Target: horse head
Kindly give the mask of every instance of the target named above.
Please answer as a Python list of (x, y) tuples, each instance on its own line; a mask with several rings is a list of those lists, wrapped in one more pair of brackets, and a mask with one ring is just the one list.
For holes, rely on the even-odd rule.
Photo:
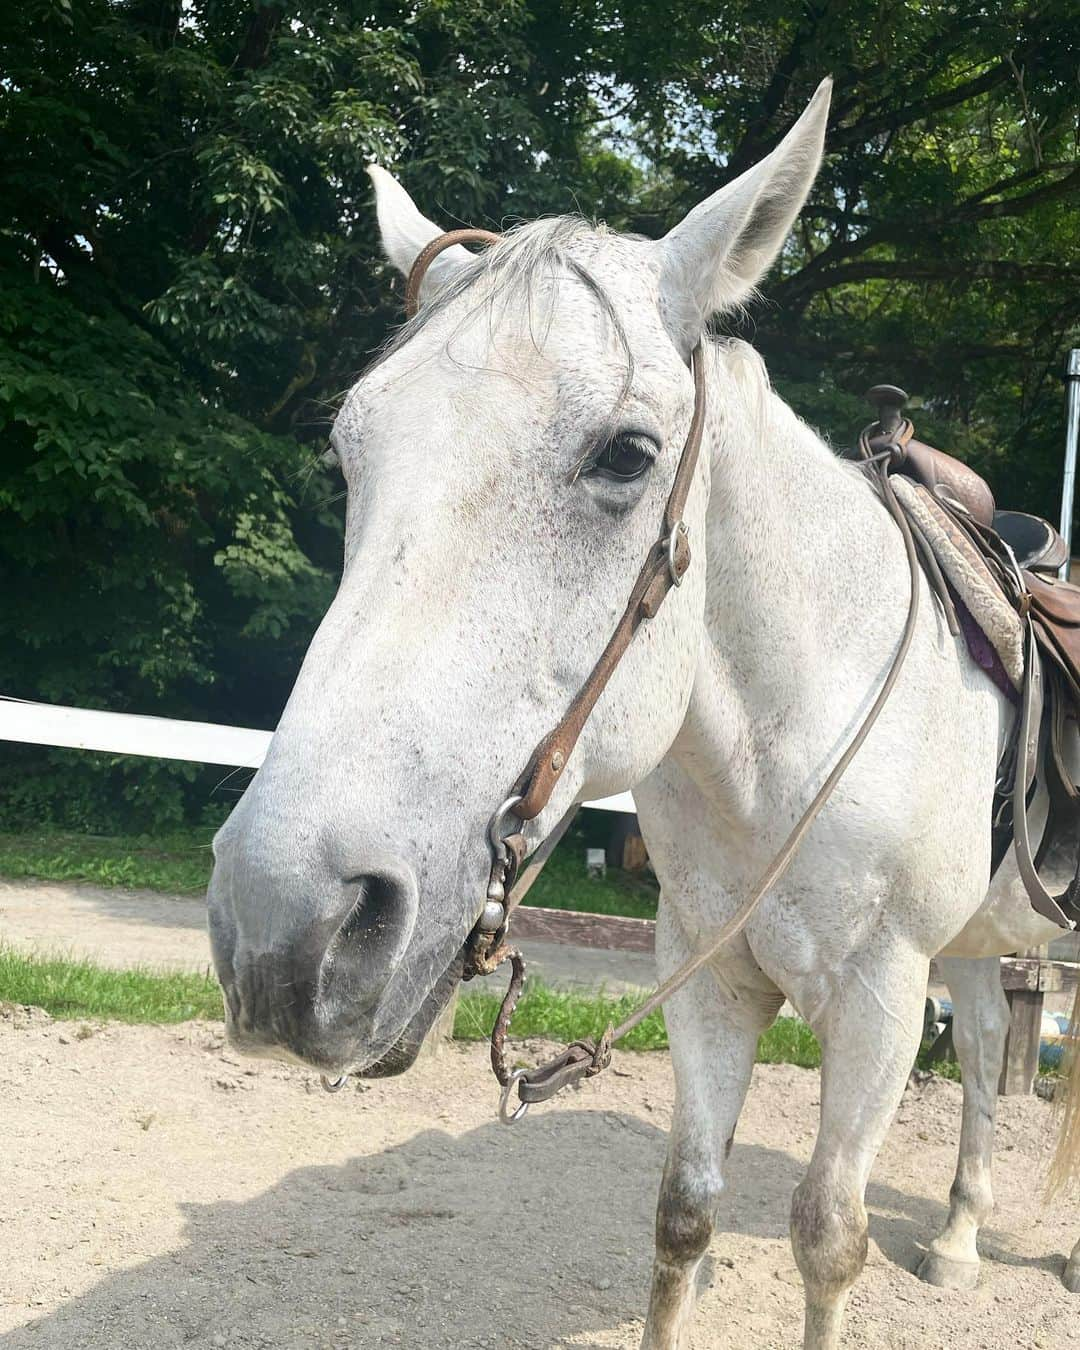
[[(689, 360), (710, 315), (744, 300), (776, 256), (813, 180), (820, 157), (829, 97), (824, 85), (790, 133), (766, 159), (703, 202), (659, 242), (624, 236), (570, 217), (520, 225), (477, 256), (458, 246), (439, 254), (424, 276), (418, 311), (347, 395), (331, 436), (348, 489), (345, 553), (341, 585), (313, 640), (263, 765), (215, 840), (216, 863), (209, 893), (211, 939), (233, 1041), (245, 1050), (295, 1057), (329, 1072), (391, 1073), (406, 1067), (461, 974), (464, 945), (484, 904), (491, 865), (487, 823), (517, 782), (532, 749), (563, 716), (609, 640), (662, 519), (695, 404)], [(650, 774), (677, 737), (702, 659), (706, 572), (701, 546), (683, 584), (638, 632), (615, 670), (540, 814), (524, 826), (529, 845), (538, 842), (577, 800), (628, 789)], [(439, 231), (388, 173), (373, 168), (381, 235), (389, 260), (405, 275)], [(709, 455), (702, 455), (684, 512), (691, 542), (702, 539), (709, 488)]]

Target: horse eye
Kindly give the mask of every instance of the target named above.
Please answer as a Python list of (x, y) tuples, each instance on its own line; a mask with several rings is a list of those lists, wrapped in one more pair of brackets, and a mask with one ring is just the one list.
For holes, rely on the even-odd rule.
[(602, 476), (615, 481), (626, 482), (632, 481), (642, 476), (652, 464), (655, 457), (656, 447), (649, 438), (638, 434), (621, 434), (615, 436), (604, 448), (588, 470), (590, 474)]

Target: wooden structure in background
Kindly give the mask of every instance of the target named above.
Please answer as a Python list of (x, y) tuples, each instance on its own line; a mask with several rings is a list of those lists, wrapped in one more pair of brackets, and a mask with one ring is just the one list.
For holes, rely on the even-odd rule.
[(515, 939), (529, 939), (584, 947), (653, 953), (655, 922), (649, 920), (522, 905), (513, 914), (513, 934)]

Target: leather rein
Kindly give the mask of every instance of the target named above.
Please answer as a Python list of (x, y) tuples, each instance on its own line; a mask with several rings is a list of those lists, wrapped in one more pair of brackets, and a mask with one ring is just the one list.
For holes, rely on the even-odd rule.
[[(655, 616), (670, 590), (680, 585), (691, 563), (689, 533), (683, 515), (700, 459), (706, 404), (703, 350), (700, 340), (690, 357), (695, 397), (690, 425), (666, 503), (660, 529), (635, 580), (624, 611), (604, 649), (561, 720), (536, 747), (510, 793), (494, 813), (487, 830), (493, 862), (483, 910), (466, 943), (464, 979), (490, 974), (506, 959), (513, 964), (511, 983), (492, 1032), (490, 1059), (502, 1090), (499, 1115), (506, 1124), (520, 1119), (532, 1103), (549, 1099), (563, 1088), (600, 1072), (610, 1062), (611, 1048), (697, 974), (744, 928), (764, 897), (789, 868), (807, 832), (873, 726), (895, 684), (913, 638), (918, 611), (920, 567), (912, 530), (888, 479), (888, 460), (901, 449), (890, 434), (872, 438), (864, 431), (859, 446), (863, 462), (901, 532), (912, 577), (908, 614), (893, 661), (875, 700), (855, 734), (749, 896), (721, 928), (618, 1026), (609, 1025), (598, 1041), (579, 1040), (540, 1066), (510, 1070), (505, 1061), (505, 1036), (525, 978), (522, 955), (505, 943), (511, 915), (539, 874), (577, 812), (575, 804), (523, 865), (527, 847), (522, 827), (545, 809), (589, 716), (641, 624)], [(418, 311), (421, 285), (429, 266), (445, 249), (464, 244), (497, 244), (501, 236), (485, 230), (458, 229), (434, 238), (417, 256), (406, 283), (405, 310), (411, 319)], [(517, 1105), (509, 1100), (516, 1086)]]

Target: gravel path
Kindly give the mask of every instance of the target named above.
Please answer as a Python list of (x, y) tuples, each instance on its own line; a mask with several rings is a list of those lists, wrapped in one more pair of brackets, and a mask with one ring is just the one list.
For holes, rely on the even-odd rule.
[[(361, 1085), (330, 1098), (300, 1069), (240, 1060), (223, 1047), (220, 1027), (79, 1029), (11, 1006), (0, 1012), (0, 1182), (0, 1345), (5, 1350), (168, 1350), (172, 1347), (360, 1348), (585, 1347), (632, 1350), (640, 1335), (651, 1247), (652, 1213), (672, 1098), (668, 1056), (619, 1054), (612, 1070), (562, 1103), (538, 1110), (511, 1132), (493, 1121), (495, 1095), (483, 1046), (451, 1047), (400, 1079)], [(1065, 1293), (1057, 1278), (1080, 1225), (1080, 1207), (1043, 1211), (1035, 1200), (1049, 1111), (1037, 1098), (1003, 1099), (998, 1132), (997, 1214), (983, 1237), (983, 1280), (971, 1294), (947, 1294), (922, 1285), (910, 1272), (942, 1219), (952, 1171), (959, 1110), (958, 1086), (937, 1079), (908, 1092), (870, 1183), (870, 1257), (850, 1309), (845, 1347), (1062, 1350), (1080, 1343), (1080, 1299)], [(818, 1098), (818, 1075), (786, 1066), (759, 1066), (732, 1156), (730, 1192), (704, 1273), (694, 1350), (766, 1350), (798, 1344), (802, 1296), (786, 1235), (789, 1198), (811, 1148)]]

